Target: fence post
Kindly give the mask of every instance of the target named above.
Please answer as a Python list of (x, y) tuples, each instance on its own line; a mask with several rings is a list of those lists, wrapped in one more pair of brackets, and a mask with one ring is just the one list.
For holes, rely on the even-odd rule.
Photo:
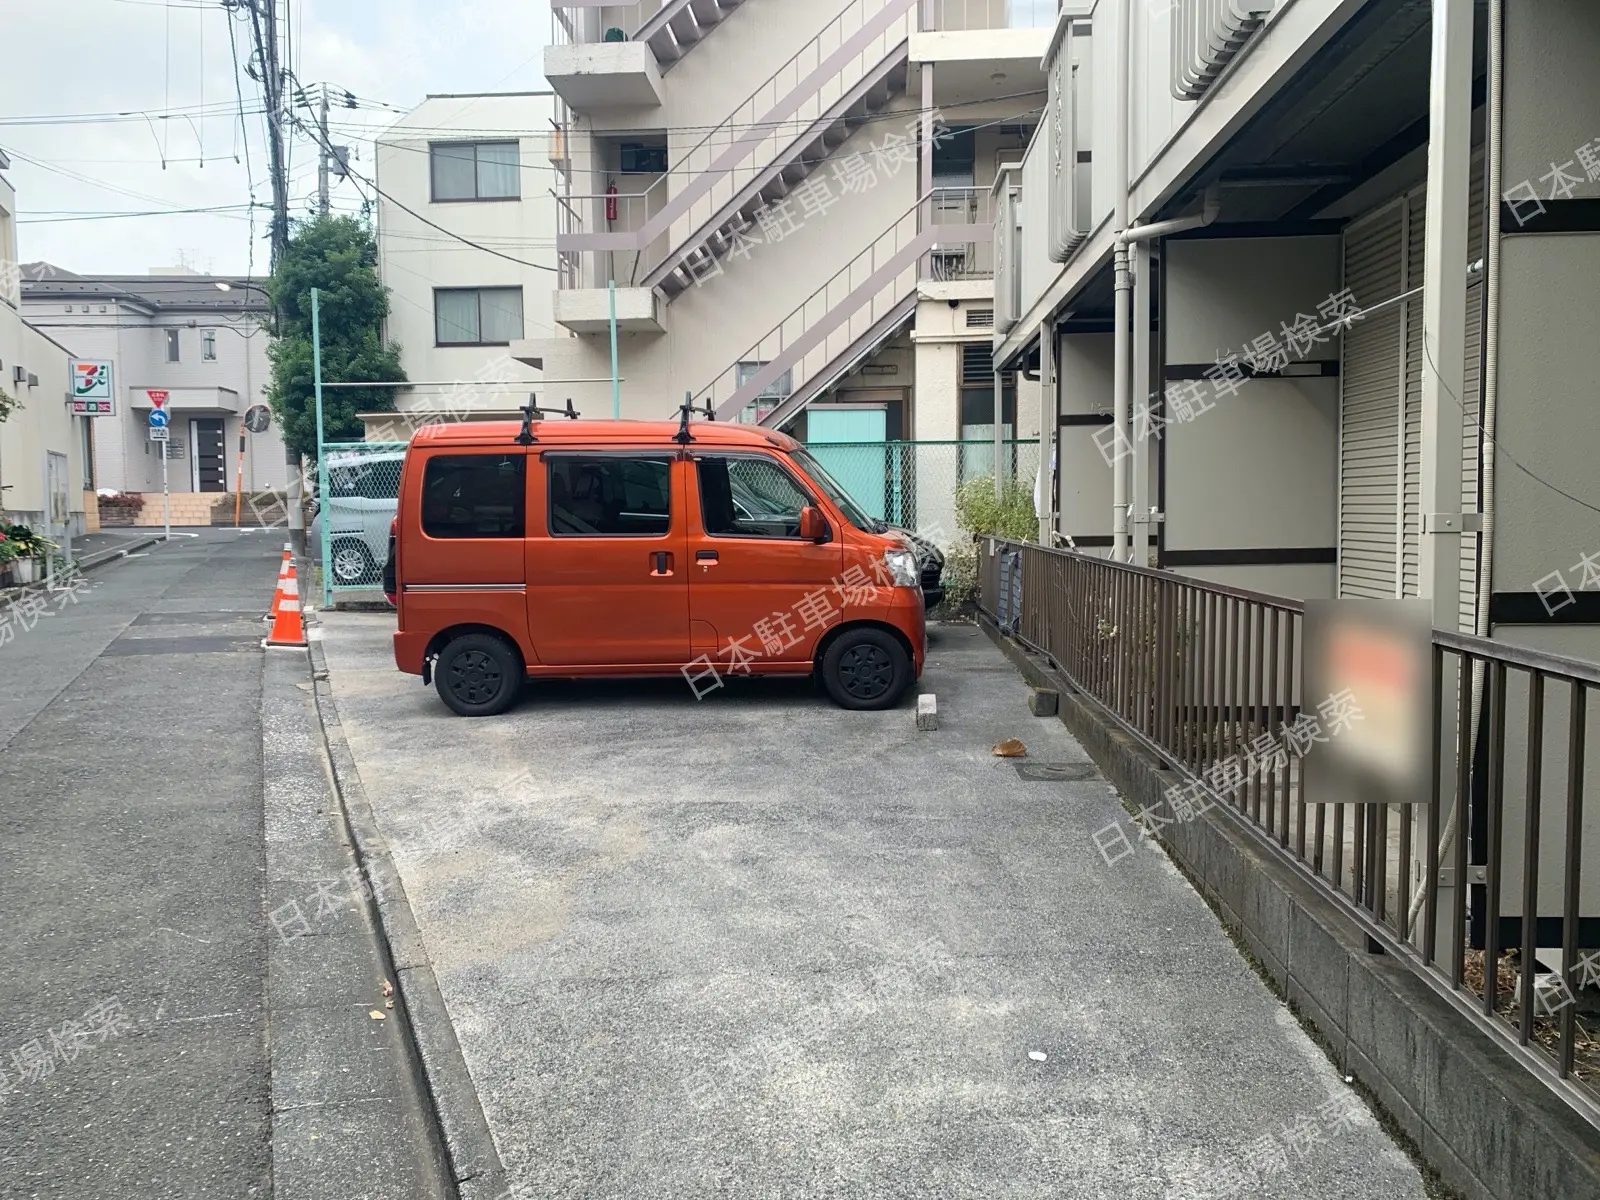
[(320, 340), (320, 316), (319, 289), (311, 288), (315, 412), (317, 436), (317, 457), (319, 512), (321, 521), (322, 607), (327, 609), (332, 607), (331, 551), (328, 483), (325, 446), (322, 367)]

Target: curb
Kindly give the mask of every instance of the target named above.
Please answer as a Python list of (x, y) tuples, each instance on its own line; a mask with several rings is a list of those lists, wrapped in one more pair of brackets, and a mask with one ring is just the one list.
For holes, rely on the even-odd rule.
[(308, 636), (314, 700), (344, 824), (371, 887), (367, 904), (374, 917), (382, 951), (389, 960), (407, 1018), (406, 1044), (414, 1081), (427, 1101), (433, 1131), (443, 1146), (455, 1193), (464, 1200), (486, 1200), (506, 1194), (506, 1173), (492, 1137), (398, 871), (366, 797), (355, 762), (342, 731), (320, 638)]
[[(162, 541), (161, 537), (153, 536), (132, 542), (125, 546), (101, 551), (75, 560), (74, 565), (77, 574), (86, 574), (112, 562), (118, 561), (133, 553), (143, 550)], [(47, 590), (48, 579), (37, 579), (27, 584), (0, 588), (0, 598), (16, 598), (33, 592)]]

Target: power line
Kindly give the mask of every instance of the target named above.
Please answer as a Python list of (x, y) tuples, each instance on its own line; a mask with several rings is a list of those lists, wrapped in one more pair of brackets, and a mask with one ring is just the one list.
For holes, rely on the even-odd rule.
[[(456, 240), (490, 255), (528, 267), (553, 273), (558, 270), (555, 266), (532, 262), (505, 253), (467, 238), (434, 222), (403, 203), (379, 187), (375, 182), (347, 167), (347, 175), (358, 187), (364, 182), (379, 195), (417, 220)], [(308, 136), (312, 136), (303, 123), (291, 114), (295, 127)]]
[(1600, 507), (1586, 501), (1544, 478), (1518, 461), (1497, 438), (1487, 433), (1478, 417), (1469, 412), (1461, 399), (1443, 383), (1443, 378), (1424, 336), (1422, 343), (1425, 356), (1444, 392), (1461, 411), (1464, 420), (1471, 422), (1478, 430), (1480, 442), (1487, 441), (1495, 447), (1497, 455), (1501, 455), (1519, 471), (1542, 486), (1593, 513), (1600, 514)]
[(19, 217), (16, 224), (62, 223), (160, 216), (234, 213), (241, 209), (253, 207), (253, 203), (127, 212), (80, 212), (55, 215)]

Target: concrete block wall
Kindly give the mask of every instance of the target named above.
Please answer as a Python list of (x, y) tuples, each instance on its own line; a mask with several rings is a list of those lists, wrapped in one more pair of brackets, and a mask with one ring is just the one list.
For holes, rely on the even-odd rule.
[[(175, 526), (210, 525), (212, 505), (227, 495), (224, 493), (170, 493), (171, 523)], [(164, 522), (163, 498), (160, 492), (146, 493), (143, 508), (137, 513), (134, 524), (138, 526), (162, 526)]]
[[(1446, 1186), (1468, 1200), (1566, 1200), (1600, 1196), (1600, 1138), (1596, 1129), (1397, 958), (1372, 952), (1364, 929), (1302, 875), (1267, 849), (1233, 817), (1214, 808), (1194, 820), (1170, 825), (1156, 836), (1259, 966), (1269, 982), (1314, 1032), (1336, 1064), (1367, 1089)], [(1041, 660), (1004, 636), (985, 618), (984, 628), (1031, 683), (1060, 691), (1059, 716), (1134, 809), (1159, 805), (1181, 779), (1102, 715), (1102, 709)]]

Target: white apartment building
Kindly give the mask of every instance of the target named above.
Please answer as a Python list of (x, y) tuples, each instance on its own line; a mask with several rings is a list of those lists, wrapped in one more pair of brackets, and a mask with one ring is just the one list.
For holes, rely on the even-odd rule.
[[(1043, 59), (1055, 8), (1022, 0), (838, 0), (818, 5), (782, 0), (706, 3), (700, 0), (647, 0), (630, 6), (555, 5), (555, 36), (545, 55), (545, 76), (560, 98), (559, 135), (550, 150), (558, 171), (560, 268), (553, 314), (557, 336), (529, 337), (512, 354), (543, 366), (548, 378), (603, 381), (548, 387), (557, 406), (570, 396), (587, 417), (672, 418), (687, 396), (718, 415), (787, 429), (813, 443), (990, 438), (995, 422), (989, 351), (993, 310), (991, 184), (999, 164), (1021, 154), (1044, 103)], [(1037, 434), (1032, 380), (1004, 396), (1006, 434)], [(618, 396), (610, 384), (614, 303)]]
[(1600, 496), (1590, 354), (1600, 340), (1600, 128), (1600, 8), (1561, 1), (1252, 0), (1251, 4), (1069, 0), (1048, 46), (1049, 111), (1027, 148), (996, 184), (998, 267), (994, 364), (999, 373), (1042, 372), (1039, 423), (1057, 437), (1055, 481), (1043, 527), (1077, 545), (1237, 586), (1299, 598), (1413, 596), (1432, 600), (1436, 625), (1600, 660)]
[[(70, 353), (61, 343), (24, 320), (21, 284), (26, 276), (18, 261), (16, 192), (4, 174), (0, 174), (0, 393), (4, 393), (10, 413), (0, 424), (0, 512), (57, 542), (85, 532), (85, 490), (92, 476), (90, 419), (72, 416), (68, 402)], [(0, 152), (0, 173), (10, 166), (6, 156)]]
[(162, 397), (171, 422), (165, 447), (170, 491), (195, 497), (180, 506), (181, 523), (205, 522), (209, 509), (206, 494), (283, 489), (289, 473), (275, 419), (264, 433), (242, 433), (243, 416), (254, 405), (265, 405), (269, 383), (268, 334), (261, 324), (270, 307), (261, 282), (234, 276), (201, 275), (183, 268), (154, 268), (146, 275), (78, 275), (45, 262), (22, 268), (22, 309), (29, 323), (70, 349), (74, 358), (111, 363), (115, 412), (93, 418), (93, 488), (156, 494), (162, 490), (162, 444), (148, 439), (152, 394)]
[[(380, 278), (390, 294), (385, 336), (399, 345), (410, 387), (396, 390), (396, 409), (440, 413), (448, 417), (508, 415), (535, 390), (543, 372), (509, 355), (511, 345), (551, 336), (555, 269), (555, 170), (549, 154), (555, 130), (555, 97), (547, 91), (430, 97), (376, 138), (377, 234)], [(366, 418), (369, 438), (408, 437), (410, 426), (379, 413)]]

